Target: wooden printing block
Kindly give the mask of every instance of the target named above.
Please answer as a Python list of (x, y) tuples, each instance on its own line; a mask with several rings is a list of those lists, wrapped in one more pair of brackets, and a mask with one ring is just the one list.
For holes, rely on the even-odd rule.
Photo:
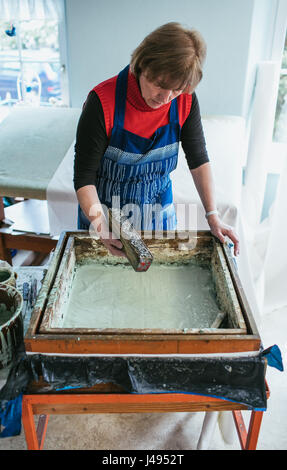
[(147, 271), (151, 264), (153, 259), (152, 255), (139, 234), (132, 226), (125, 215), (124, 216), (121, 210), (113, 208), (114, 209), (109, 209), (108, 216), (109, 214), (109, 229), (115, 236), (119, 237), (123, 245), (124, 251), (131, 265), (136, 272), (140, 272)]

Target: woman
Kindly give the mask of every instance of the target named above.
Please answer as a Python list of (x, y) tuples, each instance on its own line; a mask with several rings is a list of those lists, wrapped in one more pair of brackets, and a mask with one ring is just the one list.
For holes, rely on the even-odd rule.
[(202, 67), (206, 53), (205, 43), (199, 33), (172, 22), (160, 27), (147, 36), (132, 54), (131, 63), (116, 76), (97, 85), (88, 95), (78, 125), (75, 149), (74, 184), (79, 203), (78, 229), (89, 229), (91, 225), (111, 253), (118, 256), (124, 256), (120, 240), (114, 239), (107, 228), (104, 208), (115, 206), (122, 208), (128, 216), (132, 213), (132, 222), (136, 229), (145, 230), (157, 229), (172, 230), (176, 229), (176, 219), (170, 174), (177, 166), (178, 150), (180, 140), (192, 175), (206, 213), (206, 217), (212, 233), (223, 241), (227, 235), (234, 243), (234, 252), (236, 256), (239, 252), (239, 241), (232, 228), (223, 224), (217, 214), (210, 166), (205, 144), (197, 98), (194, 91), (202, 77)]

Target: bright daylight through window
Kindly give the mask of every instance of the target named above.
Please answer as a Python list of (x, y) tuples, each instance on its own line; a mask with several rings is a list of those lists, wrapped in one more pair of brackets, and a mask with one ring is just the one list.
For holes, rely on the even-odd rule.
[(60, 76), (60, 58), (58, 28), (58, 22), (54, 20), (39, 20), (34, 19), (12, 22), (4, 21), (0, 21), (0, 105), (8, 104), (14, 104), (20, 101), (28, 105), (58, 105), (62, 103), (62, 94)]
[(274, 130), (274, 141), (279, 142), (287, 142), (287, 33), (286, 35), (282, 63), (281, 67), (277, 103)]

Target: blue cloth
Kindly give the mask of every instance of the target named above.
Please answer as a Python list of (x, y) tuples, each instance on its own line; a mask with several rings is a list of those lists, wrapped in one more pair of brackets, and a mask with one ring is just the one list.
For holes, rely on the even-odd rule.
[(20, 435), (21, 431), (22, 404), (22, 393), (15, 398), (8, 401), (3, 409), (0, 408), (0, 438)]
[(284, 370), (281, 352), (278, 346), (277, 345), (273, 345), (262, 352), (262, 356), (267, 358), (267, 364), (271, 367), (273, 367), (279, 370), (279, 371), (283, 371)]
[[(108, 208), (113, 207), (121, 208), (137, 230), (174, 230), (176, 226), (176, 215), (174, 207), (170, 174), (177, 166), (180, 135), (180, 128), (176, 98), (171, 102), (169, 116), (169, 124), (158, 128), (152, 138), (144, 138), (124, 129), (125, 111), (129, 65), (118, 76), (116, 86), (115, 111), (113, 128), (108, 148), (103, 156), (96, 180), (96, 187), (101, 204)], [(78, 229), (88, 229), (89, 223), (80, 209), (78, 223)]]

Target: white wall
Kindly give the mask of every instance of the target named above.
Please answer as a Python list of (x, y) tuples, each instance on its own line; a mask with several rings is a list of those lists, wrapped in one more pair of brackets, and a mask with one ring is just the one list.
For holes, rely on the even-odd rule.
[(70, 106), (82, 106), (89, 90), (99, 82), (116, 74), (129, 62), (132, 51), (148, 33), (160, 25), (170, 21), (177, 21), (199, 30), (206, 39), (208, 50), (203, 79), (197, 90), (202, 114), (232, 114), (245, 116), (248, 110), (254, 83), (255, 65), (258, 60), (267, 59), (270, 52), (273, 33), (273, 24), (278, 0), (176, 0), (104, 0), (66, 0), (66, 18), (68, 53), (68, 64), (70, 87)]

